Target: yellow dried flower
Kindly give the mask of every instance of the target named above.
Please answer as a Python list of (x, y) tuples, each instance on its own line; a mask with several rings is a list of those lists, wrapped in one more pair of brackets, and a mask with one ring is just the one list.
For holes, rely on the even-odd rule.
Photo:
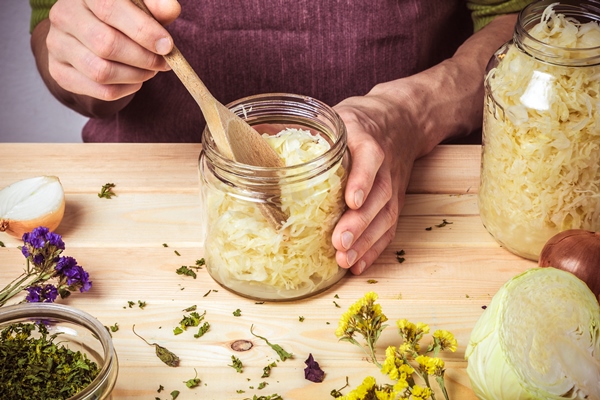
[(415, 400), (425, 400), (432, 396), (432, 390), (429, 388), (425, 388), (421, 387), (417, 384), (415, 384), (412, 388), (412, 399)]
[(453, 334), (448, 331), (444, 330), (436, 330), (433, 335), (434, 339), (440, 346), (440, 350), (449, 350), (454, 353), (457, 349), (457, 342)]
[(359, 386), (346, 395), (339, 398), (339, 400), (364, 400), (368, 394), (372, 394), (374, 392), (374, 388), (376, 383), (375, 379), (371, 376), (367, 376)]
[(441, 376), (445, 365), (444, 361), (442, 359), (435, 357), (431, 357), (424, 355), (418, 355), (415, 359), (419, 365), (420, 369), (425, 372), (429, 375), (436, 375)]

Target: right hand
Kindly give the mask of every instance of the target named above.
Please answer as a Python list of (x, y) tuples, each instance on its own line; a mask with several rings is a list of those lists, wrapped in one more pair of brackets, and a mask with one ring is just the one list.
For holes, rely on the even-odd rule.
[(160, 71), (170, 70), (162, 55), (168, 54), (174, 45), (170, 35), (162, 25), (167, 25), (179, 16), (181, 9), (177, 0), (145, 0), (145, 3), (157, 20), (148, 15), (129, 0), (58, 0), (50, 11), (50, 26), (46, 41), (48, 49), (48, 67), (50, 75), (62, 88), (73, 93), (85, 95), (105, 101), (112, 101), (131, 95), (139, 90), (144, 82), (156, 75)]

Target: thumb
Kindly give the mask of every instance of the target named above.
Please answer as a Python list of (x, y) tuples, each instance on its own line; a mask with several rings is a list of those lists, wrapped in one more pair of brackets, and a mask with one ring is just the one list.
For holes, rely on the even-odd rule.
[(156, 20), (164, 26), (171, 24), (181, 13), (181, 6), (177, 0), (143, 0), (145, 4)]

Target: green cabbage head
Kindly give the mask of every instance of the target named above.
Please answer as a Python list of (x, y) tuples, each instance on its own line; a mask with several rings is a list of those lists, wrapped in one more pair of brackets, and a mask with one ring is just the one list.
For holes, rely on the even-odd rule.
[(481, 400), (585, 399), (590, 400), (600, 400), (600, 306), (596, 298), (584, 282), (571, 273), (552, 268), (533, 268), (509, 280), (495, 295), (473, 329), (465, 355), (468, 362), (467, 371), (474, 391)]

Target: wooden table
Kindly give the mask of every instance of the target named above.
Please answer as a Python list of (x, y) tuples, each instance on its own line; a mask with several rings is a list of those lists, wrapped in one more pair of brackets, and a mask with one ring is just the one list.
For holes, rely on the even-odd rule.
[[(119, 376), (112, 399), (170, 399), (171, 390), (180, 390), (180, 399), (241, 399), (278, 393), (285, 399), (331, 399), (330, 390), (343, 387), (347, 376), (352, 387), (357, 387), (368, 374), (385, 383), (383, 375), (364, 358), (360, 348), (338, 340), (334, 334), (340, 315), (367, 291), (375, 291), (390, 324), (378, 343), (378, 356), (383, 357), (386, 346), (400, 344), (394, 321), (403, 318), (453, 332), (459, 343), (458, 352), (443, 355), (447, 365), (446, 382), (452, 400), (475, 400), (466, 371), (464, 353), (472, 328), (498, 288), (511, 277), (535, 265), (502, 249), (483, 228), (478, 214), (477, 199), (481, 147), (468, 145), (441, 146), (416, 163), (404, 208), (400, 217), (396, 237), (374, 266), (360, 276), (348, 275), (332, 289), (304, 301), (260, 304), (235, 295), (218, 286), (203, 269), (195, 280), (174, 273), (181, 265), (192, 265), (203, 256), (197, 164), (200, 144), (0, 144), (0, 188), (20, 179), (41, 175), (56, 175), (62, 180), (67, 201), (65, 217), (57, 232), (62, 235), (67, 247), (63, 254), (72, 256), (89, 272), (94, 285), (90, 293), (75, 294), (63, 302), (91, 313), (107, 326), (118, 324), (120, 329), (112, 335), (119, 359)], [(0, 248), (0, 283), (8, 282), (21, 272), (25, 262), (17, 247), (20, 241), (0, 233), (6, 248)], [(192, 330), (176, 336), (172, 333), (189, 306), (196, 304), (212, 327), (202, 338), (194, 339)], [(178, 369), (165, 366), (148, 346), (132, 333), (132, 324), (140, 335), (173, 351), (182, 359)], [(294, 354), (294, 358), (277, 364), (269, 378), (261, 378), (264, 366), (278, 359), (275, 351), (249, 333), (253, 323), (256, 332)], [(327, 375), (323, 383), (312, 383), (304, 379), (304, 361), (311, 352)], [(117, 196), (109, 200), (97, 197), (102, 185), (115, 182)], [(234, 352), (230, 346), (237, 339), (251, 340), (254, 346), (247, 352)], [(198, 388), (188, 389), (183, 382), (195, 376), (195, 369), (202, 382)], [(234, 354), (244, 363), (243, 373), (238, 373), (229, 365)], [(405, 250), (405, 262), (399, 263), (395, 257), (398, 250)], [(137, 307), (138, 300), (148, 303), (144, 309)], [(262, 381), (269, 383), (262, 391), (257, 388)], [(452, 224), (437, 228), (444, 219)], [(242, 316), (232, 315), (239, 308)], [(157, 393), (160, 384), (165, 391)]]

